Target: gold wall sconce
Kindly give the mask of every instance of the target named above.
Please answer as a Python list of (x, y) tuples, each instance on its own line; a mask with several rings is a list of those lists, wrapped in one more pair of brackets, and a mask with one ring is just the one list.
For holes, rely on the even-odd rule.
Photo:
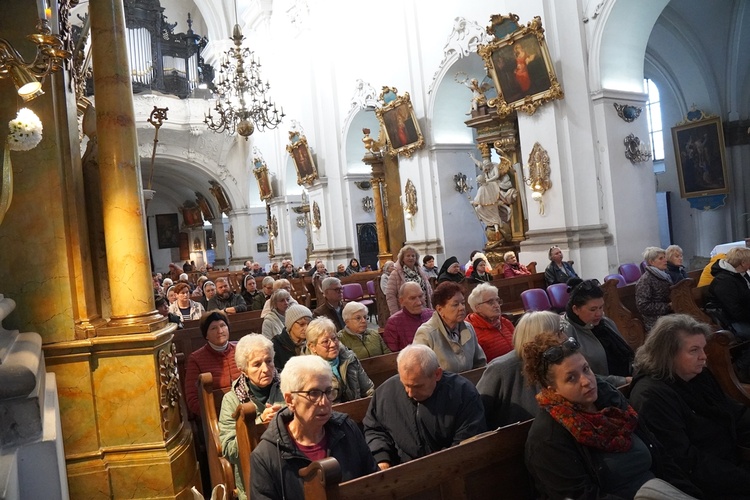
[(413, 229), (415, 216), (418, 211), (417, 191), (412, 181), (408, 179), (405, 187), (404, 198), (402, 201), (402, 206), (405, 213), (405, 218), (410, 221)]
[(633, 165), (651, 160), (652, 155), (650, 145), (641, 141), (641, 139), (633, 134), (629, 134), (624, 140), (625, 150), (625, 155), (628, 160), (630, 160)]
[(0, 38), (0, 78), (10, 77), (14, 83), (20, 97), (27, 102), (43, 94), (42, 84), (39, 80), (62, 67), (64, 61), (71, 57), (71, 53), (63, 48), (63, 42), (59, 35), (52, 34), (48, 22), (42, 18), (37, 25), (38, 33), (28, 35), (27, 38), (37, 46), (37, 53), (32, 63), (27, 63), (7, 39)]
[(529, 173), (528, 177), (524, 178), (524, 182), (532, 189), (532, 199), (539, 203), (539, 214), (543, 216), (544, 212), (543, 194), (551, 187), (550, 173), (551, 175), (549, 155), (546, 150), (542, 147), (540, 143), (536, 142), (533, 147), (528, 160)]

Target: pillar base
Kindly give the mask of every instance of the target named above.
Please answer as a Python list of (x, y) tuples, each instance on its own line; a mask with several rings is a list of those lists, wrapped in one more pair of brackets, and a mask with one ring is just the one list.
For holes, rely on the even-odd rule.
[(182, 389), (177, 371), (176, 353), (173, 343), (174, 323), (150, 333), (123, 335), (101, 335), (94, 338), (44, 345), (47, 368), (57, 376), (66, 465), (71, 498), (192, 498), (190, 488), (201, 484), (191, 430), (187, 420)]
[(149, 333), (157, 331), (164, 328), (168, 324), (168, 320), (155, 310), (143, 315), (135, 315), (120, 317), (114, 317), (108, 322), (97, 330), (98, 336), (105, 336), (129, 334)]

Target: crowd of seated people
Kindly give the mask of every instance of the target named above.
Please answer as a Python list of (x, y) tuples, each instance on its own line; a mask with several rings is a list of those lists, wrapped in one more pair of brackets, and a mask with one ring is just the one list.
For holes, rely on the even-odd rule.
[[(645, 344), (635, 354), (611, 320), (603, 315), (604, 294), (597, 280), (568, 279), (569, 302), (564, 313), (534, 312), (523, 315), (515, 326), (504, 315), (496, 286), (479, 282), (466, 297), (463, 286), (449, 279), (431, 290), (416, 250), (408, 246), (400, 252), (386, 290), (399, 285), (395, 295), (399, 308), (389, 317), (382, 335), (370, 325), (366, 305), (343, 301), (340, 279), (327, 277), (321, 281), (325, 302), (314, 311), (293, 302), (287, 288), (279, 284), (270, 301), (269, 325), (274, 325), (271, 335), (246, 335), (235, 348), (228, 340), (228, 316), (213, 317), (214, 328), (204, 334), (208, 342), (197, 358), (214, 357), (225, 361), (213, 384), (230, 387), (222, 406), (220, 431), (223, 451), (233, 464), (238, 463), (232, 414), (239, 403), (251, 401), (256, 404), (258, 423), (269, 424), (260, 446), (252, 453), (252, 498), (280, 498), (303, 488), (297, 471), (315, 459), (330, 455), (339, 458), (343, 476), (350, 479), (433, 453), (489, 429), (534, 418), (526, 445), (526, 464), (538, 493), (545, 498), (744, 498), (750, 496), (750, 469), (739, 449), (750, 444), (750, 413), (725, 395), (705, 367), (707, 327), (687, 317), (666, 313), (657, 316)], [(645, 272), (660, 278), (662, 270), (670, 284), (685, 278), (681, 249), (669, 247), (670, 253), (647, 248)], [(750, 265), (750, 250), (740, 249), (713, 263), (719, 290), (724, 280), (749, 288), (743, 274)], [(397, 373), (376, 389), (359, 360), (398, 351)], [(334, 412), (331, 405), (371, 396), (362, 432), (345, 416)], [(197, 406), (193, 394), (198, 372), (194, 366), (186, 381), (186, 397)], [(456, 374), (487, 366), (476, 386)], [(242, 291), (266, 298), (244, 279)], [(479, 257), (472, 261), (473, 273), (479, 274), (485, 261)], [(629, 384), (632, 406), (617, 388)], [(550, 250), (550, 267), (563, 257), (554, 248)], [(419, 439), (410, 426), (431, 430)], [(446, 267), (457, 265), (460, 278), (465, 277), (454, 257)], [(228, 299), (218, 285), (215, 297)], [(345, 436), (345, 442), (330, 442), (334, 436)], [(563, 265), (566, 276), (576, 272)], [(473, 311), (467, 318), (466, 301)], [(222, 313), (210, 310), (204, 317)]]

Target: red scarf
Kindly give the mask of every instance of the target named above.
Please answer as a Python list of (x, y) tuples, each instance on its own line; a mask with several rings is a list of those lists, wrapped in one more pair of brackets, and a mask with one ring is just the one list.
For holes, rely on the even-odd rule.
[(627, 409), (623, 410), (617, 407), (611, 406), (594, 413), (582, 411), (580, 406), (569, 401), (550, 389), (544, 388), (536, 397), (539, 406), (546, 411), (559, 423), (568, 430), (577, 442), (583, 445), (611, 453), (629, 451), (632, 444), (632, 434), (637, 424), (638, 418), (637, 412), (628, 404)]

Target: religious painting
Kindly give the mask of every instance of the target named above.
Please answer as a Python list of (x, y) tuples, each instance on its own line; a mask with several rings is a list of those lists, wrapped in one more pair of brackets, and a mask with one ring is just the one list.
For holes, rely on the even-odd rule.
[(191, 202), (187, 202), (185, 205), (180, 207), (181, 213), (182, 211), (184, 225), (189, 228), (202, 227), (204, 223), (201, 213), (201, 210), (199, 206)]
[(305, 136), (300, 136), (298, 132), (290, 132), (290, 139), (291, 143), (286, 146), (287, 151), (289, 152), (294, 162), (297, 175), (297, 181), (298, 185), (311, 185), (318, 177), (318, 172), (309, 146)]
[(677, 168), (682, 198), (688, 198), (715, 195), (728, 194), (728, 181), (725, 158), (722, 124), (719, 117), (711, 117), (688, 122), (671, 128), (675, 151)]
[(232, 206), (223, 188), (217, 181), (211, 180), (209, 182), (211, 186), (209, 189), (216, 199), (220, 209), (225, 215), (229, 216), (232, 210)]
[(518, 16), (513, 13), (507, 16), (497, 15), (491, 17), (492, 24), (487, 31), (494, 33), (495, 39), (488, 44), (479, 46), (478, 53), (483, 58), (497, 90), (497, 97), (488, 100), (488, 106), (497, 110), (498, 115), (502, 118), (517, 110), (521, 110), (531, 115), (544, 103), (556, 99), (562, 99), (564, 95), (555, 73), (546, 43), (540, 17), (536, 17), (524, 27), (518, 24)]
[(273, 197), (273, 193), (270, 181), (269, 174), (268, 170), (266, 165), (261, 163), (262, 166), (258, 167), (257, 164), (253, 171), (257, 181), (259, 190), (260, 197), (261, 201), (265, 201), (270, 199)]
[(172, 214), (159, 214), (155, 215), (155, 219), (157, 234), (157, 240), (159, 249), (178, 248), (180, 243), (179, 238), (179, 227), (178, 216), (177, 212)]
[(409, 157), (418, 149), (424, 147), (425, 142), (408, 93), (398, 97), (397, 88), (384, 87), (380, 96), (383, 106), (375, 110), (377, 116), (386, 134), (386, 139), (390, 145), (389, 152), (391, 156), (401, 155)]

